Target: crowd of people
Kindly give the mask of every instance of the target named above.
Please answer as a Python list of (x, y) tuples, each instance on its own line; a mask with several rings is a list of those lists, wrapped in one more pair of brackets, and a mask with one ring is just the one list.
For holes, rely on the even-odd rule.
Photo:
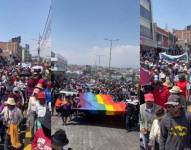
[[(124, 115), (124, 119), (126, 120), (126, 128), (128, 132), (135, 129), (138, 125), (139, 101), (138, 103), (138, 88), (139, 88), (138, 84), (133, 84), (133, 83), (129, 81), (119, 80), (114, 79), (110, 80), (97, 78), (93, 78), (87, 75), (77, 75), (74, 77), (69, 77), (60, 81), (53, 81), (56, 85), (54, 89), (56, 94), (55, 93), (54, 99), (56, 112), (62, 117), (63, 123), (66, 126), (68, 121), (72, 120), (72, 113), (74, 117), (77, 117), (78, 112), (73, 110), (79, 108), (80, 96), (81, 94), (87, 92), (91, 92), (94, 94), (107, 94), (111, 95), (116, 102), (120, 102), (122, 101), (127, 104), (126, 111)], [(58, 93), (62, 90), (75, 92), (73, 93), (75, 94), (70, 95)]]
[(150, 149), (155, 150), (170, 150), (174, 149), (181, 150), (186, 150), (191, 149), (191, 116), (189, 110), (190, 100), (191, 82), (190, 78), (191, 68), (189, 61), (188, 63), (182, 60), (172, 61), (168, 61), (156, 57), (155, 59), (148, 56), (150, 55), (146, 55), (141, 58), (141, 66), (143, 69), (148, 71), (150, 75), (147, 81), (147, 84), (141, 85), (140, 96), (140, 114), (139, 118), (140, 126), (140, 132), (141, 148), (146, 150)]
[[(51, 116), (53, 100), (52, 92), (53, 90), (53, 85), (51, 81), (50, 74), (50, 66), (45, 65), (39, 69), (31, 67), (24, 67), (21, 65), (11, 65), (1, 66), (0, 71), (0, 133), (1, 141), (4, 145), (4, 150), (15, 149), (23, 149), (24, 144), (21, 136), (21, 131), (28, 132), (24, 130), (27, 128), (32, 135), (31, 143), (33, 150), (38, 150), (42, 149), (44, 150), (52, 150), (51, 139)], [(60, 150), (59, 145), (60, 147), (68, 143), (54, 143), (55, 150)], [(61, 134), (65, 134), (65, 132), (60, 130)], [(54, 137), (55, 140), (57, 138), (57, 134)], [(59, 141), (59, 138), (56, 140)]]

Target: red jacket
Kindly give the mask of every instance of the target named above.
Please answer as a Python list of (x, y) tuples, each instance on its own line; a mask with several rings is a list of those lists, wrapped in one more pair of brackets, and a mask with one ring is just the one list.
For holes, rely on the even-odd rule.
[(187, 83), (186, 79), (185, 81), (180, 81), (176, 82), (176, 84), (182, 91), (181, 95), (182, 94), (186, 99), (186, 97)]
[(51, 138), (46, 137), (43, 132), (43, 129), (41, 128), (35, 133), (34, 138), (32, 144), (32, 150), (52, 150), (51, 145)]
[(160, 106), (165, 107), (165, 104), (168, 100), (169, 94), (170, 96), (169, 89), (165, 86), (163, 85), (162, 89), (155, 89), (153, 93), (155, 101), (155, 103), (159, 105)]

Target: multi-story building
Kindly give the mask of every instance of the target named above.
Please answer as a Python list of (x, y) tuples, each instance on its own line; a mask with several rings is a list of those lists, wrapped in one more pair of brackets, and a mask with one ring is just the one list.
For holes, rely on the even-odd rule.
[(0, 42), (0, 48), (2, 51), (1, 55), (3, 58), (8, 60), (9, 61), (13, 62), (17, 62), (21, 61), (22, 55), (22, 47), (20, 45), (20, 37), (18, 38), (14, 38), (12, 39), (8, 42)]
[(152, 11), (152, 7), (151, 0), (140, 0), (140, 38), (141, 52), (154, 50), (156, 47), (157, 46), (155, 38), (155, 33), (153, 25)]
[(158, 54), (161, 52), (166, 52), (168, 54), (173, 55), (177, 55), (182, 54), (182, 51), (181, 50), (176, 48), (176, 43), (177, 39), (175, 35), (167, 29), (163, 29), (157, 26), (156, 22), (155, 24), (155, 32), (157, 45), (157, 49), (156, 50)]
[(168, 31), (165, 30), (157, 26), (156, 27), (156, 34), (157, 48), (162, 50), (166, 50), (170, 48), (169, 36), (170, 36)]
[(67, 68), (67, 61), (62, 55), (58, 54), (56, 54), (52, 52), (51, 55), (52, 55), (51, 60), (51, 70), (54, 72), (65, 72)]
[(27, 44), (26, 44), (24, 49), (23, 47), (22, 54), (22, 61), (25, 62), (31, 62), (31, 55), (29, 49), (29, 45)]
[(178, 45), (185, 49), (191, 49), (191, 26), (187, 26), (185, 29), (179, 30), (175, 30), (175, 34), (178, 40), (177, 41), (177, 45)]

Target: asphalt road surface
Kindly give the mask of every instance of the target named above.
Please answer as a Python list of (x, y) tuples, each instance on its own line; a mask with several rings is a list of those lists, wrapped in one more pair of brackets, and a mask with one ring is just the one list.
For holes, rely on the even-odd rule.
[(139, 149), (139, 135), (138, 131), (128, 132), (124, 129), (124, 125), (121, 118), (117, 117), (96, 116), (82, 117), (73, 120), (69, 122), (67, 126), (62, 125), (62, 120), (61, 118), (57, 116), (53, 116), (51, 121), (52, 125), (52, 134), (58, 129), (63, 129), (66, 131), (69, 141), (68, 147), (72, 148), (74, 150), (135, 150)]

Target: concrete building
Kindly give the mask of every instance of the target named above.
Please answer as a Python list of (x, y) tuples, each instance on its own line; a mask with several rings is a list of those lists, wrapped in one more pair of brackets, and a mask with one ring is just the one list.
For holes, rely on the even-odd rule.
[(26, 44), (24, 49), (23, 47), (22, 54), (22, 62), (31, 62), (31, 55), (29, 49), (29, 45), (27, 44)]
[(21, 61), (22, 57), (22, 47), (20, 45), (20, 38), (14, 38), (9, 41), (7, 42), (0, 42), (0, 48), (2, 51), (1, 56), (5, 59), (6, 59), (11, 62), (17, 62)]
[(140, 39), (141, 51), (146, 51), (155, 50), (153, 49), (157, 47), (157, 46), (155, 38), (155, 33), (153, 24), (152, 11), (152, 7), (151, 0), (140, 0)]
[(157, 48), (162, 50), (166, 50), (170, 48), (169, 36), (170, 36), (168, 31), (165, 30), (157, 26), (156, 27), (156, 36)]
[(175, 35), (171, 32), (169, 30), (160, 28), (155, 22), (155, 27), (157, 47), (156, 51), (159, 55), (160, 52), (166, 52), (167, 54), (174, 55), (179, 55), (183, 53), (181, 50), (176, 47), (176, 43), (177, 39)]
[(51, 55), (52, 55), (51, 60), (51, 70), (54, 72), (65, 72), (67, 68), (67, 61), (62, 55), (58, 54), (52, 52)]
[(175, 30), (175, 34), (178, 40), (177, 41), (177, 45), (181, 46), (183, 49), (191, 49), (191, 26), (187, 26), (185, 29), (179, 30)]

